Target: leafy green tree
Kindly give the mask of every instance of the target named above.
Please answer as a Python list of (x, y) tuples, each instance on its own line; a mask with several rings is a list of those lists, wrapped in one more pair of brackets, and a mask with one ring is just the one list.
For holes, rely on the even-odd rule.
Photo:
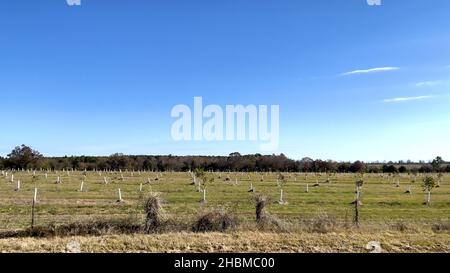
[(429, 205), (431, 200), (431, 193), (432, 189), (436, 187), (436, 183), (434, 178), (431, 176), (426, 176), (423, 180), (422, 187), (424, 192), (428, 193), (427, 194), (426, 204)]
[(282, 187), (285, 184), (286, 180), (285, 176), (281, 173), (278, 173), (277, 176), (278, 185)]
[(32, 168), (36, 168), (37, 167), (39, 162), (43, 157), (39, 152), (27, 146), (22, 144), (21, 146), (18, 146), (13, 149), (9, 155), (8, 153), (8, 158), (7, 160), (11, 168), (22, 169)]
[(213, 176), (209, 177), (208, 176), (206, 172), (205, 172), (203, 168), (196, 168), (194, 171), (194, 175), (199, 185), (199, 186), (203, 186), (203, 188), (205, 188), (207, 183), (211, 183), (214, 182), (214, 178)]

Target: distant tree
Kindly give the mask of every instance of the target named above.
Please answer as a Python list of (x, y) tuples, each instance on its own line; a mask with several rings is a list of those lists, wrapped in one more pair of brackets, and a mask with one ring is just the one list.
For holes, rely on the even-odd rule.
[(202, 189), (206, 188), (207, 184), (215, 182), (214, 181), (214, 176), (208, 177), (207, 172), (205, 172), (203, 168), (196, 168), (194, 171), (194, 175), (196, 178), (198, 185), (199, 186), (204, 188)]
[(422, 165), (419, 169), (419, 172), (424, 173), (429, 173), (433, 172), (433, 168), (432, 166), (428, 164), (426, 164)]
[(397, 173), (398, 171), (396, 167), (394, 165), (390, 164), (391, 165), (384, 164), (382, 168), (383, 173)]
[(121, 153), (115, 153), (108, 157), (107, 164), (108, 164), (110, 169), (115, 170), (120, 170), (127, 169), (129, 165), (129, 157)]
[(204, 169), (202, 168), (196, 168), (194, 171), (194, 175), (197, 179), (201, 179), (201, 180), (205, 179), (206, 175)]
[(350, 167), (351, 165), (350, 163), (342, 162), (343, 163), (339, 163), (337, 167), (337, 171), (340, 172), (344, 173), (349, 172)]
[(39, 160), (43, 158), (43, 156), (37, 151), (27, 146), (22, 144), (21, 146), (18, 146), (13, 149), (9, 155), (8, 153), (8, 160), (7, 158), (8, 163), (11, 168), (21, 169), (24, 168), (24, 169), (31, 168), (36, 168), (39, 162)]
[(285, 185), (286, 179), (285, 175), (283, 175), (283, 174), (279, 172), (277, 175), (277, 180), (280, 186), (283, 187), (284, 183)]
[(431, 197), (431, 193), (432, 189), (436, 187), (436, 183), (435, 179), (431, 176), (426, 176), (423, 180), (422, 187), (424, 192), (428, 193), (427, 194), (426, 204), (429, 205), (430, 203)]
[(365, 169), (365, 165), (364, 163), (360, 161), (357, 161), (353, 163), (350, 167), (350, 172), (356, 173), (363, 172)]
[(367, 171), (369, 173), (379, 173), (381, 172), (381, 168), (377, 166), (375, 166), (371, 165), (373, 166), (368, 166)]
[(439, 156), (435, 158), (431, 163), (431, 165), (433, 169), (433, 171), (437, 172), (441, 170), (440, 169), (441, 165), (444, 163), (444, 159), (443, 161), (442, 157)]
[(398, 171), (401, 173), (406, 173), (407, 172), (407, 168), (404, 166), (400, 166), (402, 167), (399, 167)]

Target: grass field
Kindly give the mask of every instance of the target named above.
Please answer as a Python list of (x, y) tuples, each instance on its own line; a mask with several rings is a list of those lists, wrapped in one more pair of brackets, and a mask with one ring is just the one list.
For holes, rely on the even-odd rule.
[[(361, 176), (353, 174), (316, 174), (284, 173), (285, 182), (277, 183), (277, 173), (207, 173), (215, 180), (206, 186), (206, 203), (201, 202), (203, 195), (192, 182), (191, 175), (187, 173), (117, 172), (49, 172), (46, 179), (45, 172), (14, 172), (14, 182), (11, 182), (11, 174), (0, 177), (0, 232), (20, 231), (29, 227), (31, 220), (31, 206), (34, 188), (38, 189), (35, 216), (35, 226), (60, 225), (82, 221), (106, 219), (125, 219), (139, 223), (144, 220), (142, 197), (156, 192), (164, 201), (163, 205), (166, 216), (181, 224), (176, 230), (155, 235), (135, 234), (122, 235), (108, 234), (100, 236), (41, 238), (0, 238), (0, 251), (64, 251), (66, 242), (77, 239), (85, 246), (84, 251), (158, 251), (240, 251), (325, 252), (336, 251), (355, 252), (364, 251), (363, 245), (371, 240), (379, 240), (386, 251), (450, 251), (450, 235), (449, 231), (435, 232), (431, 228), (438, 223), (445, 226), (450, 217), (450, 175), (444, 175), (439, 186), (432, 191), (430, 206), (424, 205), (425, 195), (421, 187), (422, 177), (409, 175), (365, 174), (361, 197), (363, 204), (360, 208), (360, 228), (353, 227), (353, 206), (349, 204), (355, 199), (355, 183)], [(238, 227), (224, 233), (197, 234), (190, 232), (191, 225), (202, 210), (222, 208), (238, 217)], [(286, 223), (288, 229), (281, 231), (260, 231), (255, 224), (255, 205), (253, 199), (254, 193), (247, 192), (253, 183), (256, 193), (270, 196), (272, 201), (265, 209)], [(322, 234), (310, 229), (311, 223), (325, 216), (340, 224)], [(283, 189), (285, 204), (278, 203), (281, 188)], [(117, 202), (119, 187), (122, 193), (123, 202)], [(20, 190), (16, 191), (18, 179), (22, 182)], [(79, 191), (81, 182), (84, 181), (83, 191)], [(404, 193), (410, 187), (412, 194)], [(61, 184), (55, 183), (60, 176)], [(312, 187), (318, 181), (320, 186)], [(309, 192), (305, 192), (307, 183)]]

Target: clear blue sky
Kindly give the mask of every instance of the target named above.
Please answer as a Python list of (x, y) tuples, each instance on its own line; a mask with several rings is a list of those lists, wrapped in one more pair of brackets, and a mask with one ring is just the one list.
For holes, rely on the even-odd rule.
[(202, 96), (205, 104), (280, 104), (280, 152), (297, 159), (307, 156), (314, 158), (341, 160), (429, 160), (439, 155), (450, 161), (450, 0), (382, 0), (383, 6), (369, 7), (364, 0), (157, 0), (81, 0), (81, 6), (69, 7), (64, 0), (17, 0), (1, 3), (0, 16), (0, 155), (5, 155), (15, 146), (24, 143), (47, 155), (108, 155), (118, 151), (128, 154), (228, 154), (232, 152), (259, 153), (259, 142), (176, 142), (171, 139), (170, 129), (174, 119), (170, 117), (171, 108), (178, 103), (192, 105), (194, 96)]

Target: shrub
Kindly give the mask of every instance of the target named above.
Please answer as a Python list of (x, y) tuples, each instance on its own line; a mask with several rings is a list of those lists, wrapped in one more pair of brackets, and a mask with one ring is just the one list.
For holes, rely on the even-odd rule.
[(337, 221), (336, 218), (325, 213), (319, 213), (312, 221), (310, 226), (309, 228), (310, 232), (321, 233), (326, 233), (330, 232), (334, 230), (339, 226)]
[(417, 231), (417, 229), (412, 225), (407, 223), (403, 221), (399, 221), (395, 223), (392, 226), (393, 229), (402, 232), (413, 231)]
[(236, 227), (236, 218), (225, 211), (219, 210), (214, 210), (201, 214), (195, 222), (192, 230), (195, 232), (224, 232), (229, 229)]
[(432, 225), (432, 230), (437, 233), (443, 232), (447, 232), (450, 231), (450, 222), (439, 222)]

